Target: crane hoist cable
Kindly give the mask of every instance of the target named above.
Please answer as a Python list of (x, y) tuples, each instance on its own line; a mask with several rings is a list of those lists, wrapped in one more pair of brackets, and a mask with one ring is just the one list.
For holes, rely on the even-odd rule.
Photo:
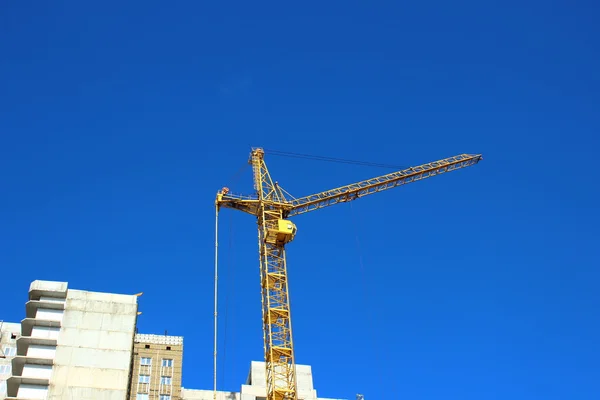
[[(364, 258), (359, 234), (360, 230), (360, 219), (358, 215), (356, 215), (352, 202), (350, 202), (350, 210), (355, 239), (355, 244), (359, 260), (359, 264), (361, 273), (362, 295), (363, 306), (365, 310), (373, 310), (377, 307), (372, 307), (369, 299), (373, 299), (373, 295), (370, 289), (368, 275), (365, 266)], [(372, 312), (367, 312), (366, 316), (368, 320), (367, 323), (372, 329), (364, 329), (368, 332), (369, 340), (371, 347), (371, 353), (375, 354), (375, 364), (379, 370), (375, 374), (378, 378), (378, 387), (380, 391), (386, 387), (382, 372), (381, 371), (383, 363), (382, 361), (381, 346), (378, 346), (377, 338), (374, 333), (375, 319)], [(380, 392), (378, 398), (384, 398), (384, 394)]]
[[(235, 269), (236, 263), (235, 259), (234, 236), (234, 226), (231, 212), (228, 217), (228, 222), (229, 226), (228, 233), (228, 244), (227, 255), (225, 265), (225, 274), (221, 271), (222, 281), (224, 280), (229, 282), (230, 287), (225, 290), (225, 298), (223, 331), (222, 335), (223, 341), (220, 373), (222, 381), (221, 387), (225, 387), (227, 374), (225, 372), (231, 363), (228, 363), (228, 353), (232, 354), (231, 348), (234, 348), (235, 340), (235, 329), (228, 329), (231, 321), (235, 321), (232, 310), (236, 307), (230, 307), (231, 303), (231, 295), (238, 293), (235, 289)], [(231, 335), (231, 345), (228, 341), (228, 335)]]
[(289, 291), (285, 246), (295, 238), (297, 228), (290, 218), (333, 205), (343, 203), (418, 181), (475, 165), (483, 158), (480, 154), (462, 154), (436, 161), (400, 170), (358, 182), (299, 198), (293, 198), (272, 178), (265, 162), (265, 151), (261, 148), (252, 148), (250, 155), (249, 162), (252, 167), (255, 194), (251, 196), (232, 195), (226, 186), (218, 191), (215, 201), (217, 209), (221, 207), (235, 209), (255, 216), (258, 227), (258, 236), (264, 354), (266, 373), (267, 400), (298, 400), (297, 381), (290, 308)]
[(214, 337), (213, 360), (213, 400), (217, 400), (217, 351), (218, 345), (217, 341), (218, 317), (218, 225), (219, 209), (218, 204), (215, 208), (215, 243), (214, 266)]
[[(219, 247), (218, 238), (219, 208), (217, 204), (215, 212), (215, 238), (214, 273), (214, 338), (213, 361), (213, 400), (216, 400), (217, 396), (217, 377), (218, 373), (217, 366), (218, 338), (218, 245)], [(245, 169), (249, 167), (246, 162), (231, 176), (229, 180), (231, 184), (235, 184), (242, 174)], [(227, 323), (227, 313), (228, 307), (227, 296), (226, 298), (225, 320)], [(225, 340), (226, 342), (227, 326), (225, 323), (224, 333)], [(230, 216), (230, 235), (231, 233), (231, 218)], [(225, 360), (225, 346), (224, 351), (224, 355), (223, 359)], [(231, 240), (230, 242), (230, 248), (231, 246)]]

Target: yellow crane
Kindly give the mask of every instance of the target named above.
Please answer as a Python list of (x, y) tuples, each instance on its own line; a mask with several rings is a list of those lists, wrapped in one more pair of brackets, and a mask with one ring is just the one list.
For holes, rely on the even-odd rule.
[(297, 389), (294, 348), (293, 344), (285, 250), (285, 245), (293, 240), (296, 233), (296, 227), (289, 218), (315, 210), (341, 203), (431, 177), (477, 164), (483, 157), (479, 154), (464, 154), (413, 167), (304, 197), (295, 198), (285, 191), (271, 177), (265, 162), (265, 151), (261, 148), (253, 148), (248, 162), (252, 165), (255, 196), (241, 196), (230, 193), (228, 188), (223, 188), (217, 193), (216, 202), (217, 212), (222, 207), (236, 209), (257, 217), (262, 301), (262, 310), (264, 349), (264, 355), (266, 366), (267, 400), (297, 400)]

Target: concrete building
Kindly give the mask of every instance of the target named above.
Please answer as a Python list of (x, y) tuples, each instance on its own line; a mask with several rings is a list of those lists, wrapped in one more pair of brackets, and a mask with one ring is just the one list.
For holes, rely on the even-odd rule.
[(0, 321), (0, 399), (4, 399), (6, 395), (7, 384), (6, 381), (11, 376), (12, 368), (12, 360), (16, 354), (17, 348), (17, 340), (20, 336), (21, 326), (19, 323), (11, 323)]
[(128, 397), (134, 334), (137, 314), (137, 296), (92, 292), (68, 289), (66, 282), (33, 281), (29, 291), (29, 300), (26, 304), (26, 318), (21, 321), (21, 336), (16, 340), (17, 352), (12, 361), (12, 375), (7, 381), (7, 400), (36, 399), (61, 400), (65, 399), (124, 400)]
[(134, 338), (134, 347), (132, 369), (131, 392), (128, 400), (180, 400), (181, 391), (183, 347), (183, 336), (174, 336), (143, 334), (136, 334)]
[[(182, 389), (183, 336), (136, 334), (136, 325), (138, 313), (137, 295), (112, 294), (69, 289), (67, 282), (35, 281), (30, 284), (28, 300), (25, 305), (25, 318), (19, 323), (0, 323), (0, 400), (213, 400), (213, 390)], [(266, 400), (265, 362), (252, 362), (248, 378), (238, 392), (218, 392), (218, 400)], [(319, 398), (313, 385), (312, 368), (306, 365), (296, 365), (299, 400), (335, 400)]]
[[(217, 392), (217, 400), (266, 400), (266, 367), (264, 362), (259, 362), (253, 361), (245, 384), (241, 385), (240, 392)], [(318, 398), (313, 383), (312, 368), (308, 365), (296, 365), (298, 398), (301, 400), (337, 400), (333, 399)], [(181, 400), (213, 400), (214, 391), (210, 390), (196, 390), (183, 388)]]

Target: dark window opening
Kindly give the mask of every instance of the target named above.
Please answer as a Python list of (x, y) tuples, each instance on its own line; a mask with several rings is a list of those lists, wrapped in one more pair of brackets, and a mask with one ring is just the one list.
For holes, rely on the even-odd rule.
[(151, 348), (150, 347), (150, 345), (146, 344), (145, 347), (147, 349)]
[(16, 333), (11, 333), (11, 339), (16, 339), (17, 335)]
[(167, 350), (171, 350), (171, 346), (167, 346), (166, 349)]

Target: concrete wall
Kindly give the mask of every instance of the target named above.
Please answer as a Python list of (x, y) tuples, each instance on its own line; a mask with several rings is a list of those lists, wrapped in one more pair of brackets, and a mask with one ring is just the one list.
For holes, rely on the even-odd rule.
[[(246, 384), (241, 386), (241, 392), (217, 392), (217, 400), (266, 400), (266, 371), (264, 362), (252, 362), (250, 370)], [(331, 399), (317, 398), (317, 393), (313, 386), (312, 367), (307, 365), (296, 365), (296, 369), (298, 392), (298, 396), (299, 400), (335, 400)], [(181, 400), (213, 400), (213, 390), (201, 390), (187, 389), (183, 388), (181, 394)]]
[(61, 328), (47, 400), (92, 400), (126, 400), (129, 380), (129, 375), (137, 310), (137, 296), (89, 292), (69, 289), (67, 293), (66, 305)]
[(34, 326), (32, 330), (31, 337), (49, 339), (57, 339), (60, 331), (60, 328), (56, 327), (48, 327)]
[(46, 358), (51, 359), (55, 357), (56, 351), (56, 346), (44, 345), (28, 345), (27, 356), (30, 357)]
[[(16, 347), (16, 338), (20, 336), (21, 328), (20, 323), (12, 323), (2, 322), (0, 325), (0, 348), (7, 346), (11, 347), (10, 352), (13, 353)], [(12, 358), (15, 356), (8, 356), (10, 357), (0, 358), (0, 399), (4, 399), (7, 390), (6, 381), (11, 376), (12, 366)]]
[[(213, 396), (214, 392), (211, 390), (182, 389), (181, 394), (181, 400), (213, 400)], [(240, 394), (236, 392), (229, 392), (217, 391), (217, 400), (240, 400)]]
[(64, 311), (62, 310), (48, 309), (38, 308), (36, 312), (36, 314), (35, 318), (37, 319), (44, 320), (56, 321), (60, 321), (62, 320)]
[(40, 301), (41, 301), (53, 303), (65, 303), (65, 299), (52, 297), (46, 296), (40, 296), (39, 302)]
[[(251, 364), (251, 368), (248, 380), (249, 385), (242, 385), (241, 392), (241, 400), (253, 400), (266, 396), (266, 366), (264, 362), (259, 362), (253, 361)], [(296, 365), (297, 390), (299, 399), (304, 400), (317, 400), (317, 393), (314, 389), (313, 384), (313, 379), (311, 366), (307, 365)]]
[(17, 397), (25, 399), (45, 399), (48, 391), (47, 387), (43, 386), (24, 384), (20, 384), (18, 392)]
[[(66, 293), (68, 286), (67, 282), (50, 281), (40, 280), (35, 280), (30, 284), (29, 293), (35, 293), (39, 292), (41, 296), (46, 296), (48, 292), (55, 293)], [(34, 296), (34, 299), (39, 299), (39, 297)]]
[(52, 365), (45, 365), (25, 364), (22, 371), (21, 376), (26, 377), (46, 379), (49, 379), (52, 373)]

